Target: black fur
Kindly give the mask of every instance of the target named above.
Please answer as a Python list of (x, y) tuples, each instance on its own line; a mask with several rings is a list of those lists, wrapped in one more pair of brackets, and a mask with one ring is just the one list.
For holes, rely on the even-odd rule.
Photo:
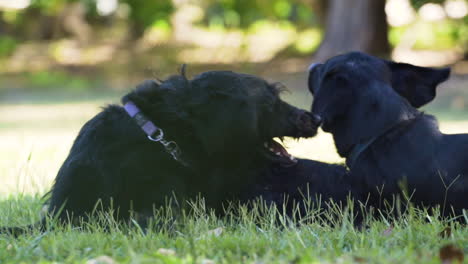
[(436, 94), (436, 86), (447, 79), (451, 70), (447, 68), (442, 69), (426, 68), (384, 60), (361, 53), (355, 52), (331, 58), (323, 64), (316, 65), (310, 69), (308, 88), (315, 95), (311, 111), (322, 118), (324, 131), (329, 132), (333, 135), (336, 147), (340, 155), (347, 158), (347, 163), (350, 168), (350, 176), (353, 180), (353, 189), (361, 193), (370, 192), (370, 205), (378, 206), (382, 199), (388, 199), (404, 190), (411, 197), (411, 201), (417, 205), (433, 206), (440, 205), (444, 214), (459, 214), (468, 207), (468, 134), (446, 135), (440, 132), (435, 118), (420, 112), (417, 108), (426, 104), (433, 100)]
[[(353, 190), (353, 182), (344, 166), (303, 159), (299, 159), (295, 166), (285, 167), (278, 164), (272, 163), (266, 169), (263, 179), (257, 183), (254, 189), (254, 197), (262, 197), (264, 201), (281, 209), (285, 209), (287, 215), (297, 217), (306, 216), (319, 218), (319, 215), (312, 215), (309, 213), (324, 209), (328, 210), (330, 205), (334, 206), (339, 204), (343, 208), (350, 205), (348, 198), (355, 199), (353, 206), (357, 209), (359, 200), (364, 200), (362, 194)], [(355, 223), (359, 225), (363, 215), (358, 215)], [(354, 212), (359, 214), (359, 209)]]
[[(281, 203), (285, 193), (291, 194), (291, 199), (301, 200), (297, 187), (305, 187), (306, 182), (312, 182), (314, 191), (320, 188), (316, 183), (321, 173), (342, 176), (345, 171), (343, 167), (302, 160), (296, 165), (287, 157), (272, 154), (263, 144), (271, 142), (274, 137), (307, 137), (315, 135), (319, 121), (309, 113), (291, 106), (280, 99), (278, 87), (254, 76), (224, 71), (205, 72), (191, 80), (178, 75), (160, 83), (147, 80), (121, 99), (123, 103), (131, 101), (137, 105), (147, 117), (164, 130), (166, 139), (176, 142), (182, 152), (181, 158), (189, 165), (183, 165), (171, 157), (159, 143), (150, 141), (142, 130), (120, 105), (109, 105), (83, 126), (57, 176), (50, 194), (49, 213), (60, 220), (65, 221), (88, 217), (95, 208), (105, 210), (112, 208), (117, 219), (127, 220), (132, 212), (150, 216), (155, 208), (165, 206), (168, 197), (175, 195), (180, 203), (201, 194), (205, 199), (206, 205), (222, 215), (223, 204), (227, 201), (245, 201), (261, 196), (273, 204)], [(8, 229), (15, 234), (19, 229)]]

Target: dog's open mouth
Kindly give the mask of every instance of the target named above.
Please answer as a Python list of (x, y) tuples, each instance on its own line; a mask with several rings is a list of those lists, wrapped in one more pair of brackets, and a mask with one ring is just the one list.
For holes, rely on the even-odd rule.
[(265, 147), (268, 154), (273, 160), (277, 160), (281, 161), (284, 165), (288, 166), (289, 165), (291, 166), (296, 164), (298, 160), (291, 155), (290, 155), (284, 147), (278, 142), (272, 139), (264, 143), (264, 147)]

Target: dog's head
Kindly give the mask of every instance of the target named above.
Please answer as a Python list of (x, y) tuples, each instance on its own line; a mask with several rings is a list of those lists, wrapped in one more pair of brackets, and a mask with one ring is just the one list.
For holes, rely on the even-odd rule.
[(333, 134), (338, 151), (341, 156), (346, 156), (353, 145), (368, 139), (381, 133), (390, 126), (398, 122), (409, 118), (416, 112), (416, 108), (423, 106), (433, 100), (436, 94), (436, 86), (447, 79), (450, 73), (449, 68), (439, 69), (420, 67), (402, 63), (398, 63), (381, 59), (360, 52), (353, 52), (334, 57), (322, 64), (312, 64), (309, 69), (309, 77), (308, 84), (310, 92), (314, 95), (314, 101), (312, 107), (312, 113), (320, 116), (323, 122), (323, 130)]
[(224, 71), (213, 71), (200, 74), (190, 81), (183, 76), (174, 76), (163, 82), (147, 81), (139, 85), (135, 91), (124, 97), (123, 102), (131, 100), (158, 126), (162, 128), (169, 139), (176, 141), (184, 152), (189, 152), (193, 156), (199, 159), (223, 160), (231, 158), (248, 157), (259, 153), (283, 160), (289, 160), (289, 156), (281, 145), (272, 140), (276, 137), (309, 137), (315, 135), (320, 120), (315, 119), (310, 113), (291, 106), (280, 99), (278, 85), (270, 84), (264, 80), (250, 75)]

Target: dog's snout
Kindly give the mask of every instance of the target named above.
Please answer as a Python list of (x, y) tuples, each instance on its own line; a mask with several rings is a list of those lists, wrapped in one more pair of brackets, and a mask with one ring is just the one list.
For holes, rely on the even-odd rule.
[(297, 130), (297, 136), (302, 136), (307, 137), (314, 136), (316, 133), (318, 127), (320, 126), (321, 120), (320, 116), (312, 114), (312, 113), (301, 110), (300, 110), (296, 112), (295, 125)]
[(297, 119), (298, 123), (303, 124), (308, 124), (316, 126), (319, 126), (322, 120), (320, 116), (309, 112), (303, 111), (299, 111), (298, 114)]
[(299, 114), (299, 121), (302, 123), (310, 123), (314, 125), (315, 126), (320, 126), (322, 122), (322, 119), (320, 115), (319, 115), (304, 111)]
[(312, 121), (312, 115), (311, 117), (310, 113), (300, 110), (301, 111), (297, 111), (297, 122), (300, 123), (307, 123)]

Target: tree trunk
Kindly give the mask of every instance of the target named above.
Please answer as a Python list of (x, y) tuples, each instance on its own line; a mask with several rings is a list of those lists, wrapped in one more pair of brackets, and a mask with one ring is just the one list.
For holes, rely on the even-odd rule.
[(326, 23), (326, 20), (329, 7), (329, 3), (328, 0), (306, 0), (302, 1), (304, 2), (310, 6), (316, 15), (318, 20), (314, 22), (316, 22), (321, 26), (325, 27)]
[(323, 41), (314, 56), (314, 60), (324, 60), (335, 55), (350, 51), (360, 51), (376, 55), (385, 55), (389, 53), (389, 47), (387, 34), (388, 28), (385, 11), (385, 0), (330, 0), (327, 14), (325, 36)]

